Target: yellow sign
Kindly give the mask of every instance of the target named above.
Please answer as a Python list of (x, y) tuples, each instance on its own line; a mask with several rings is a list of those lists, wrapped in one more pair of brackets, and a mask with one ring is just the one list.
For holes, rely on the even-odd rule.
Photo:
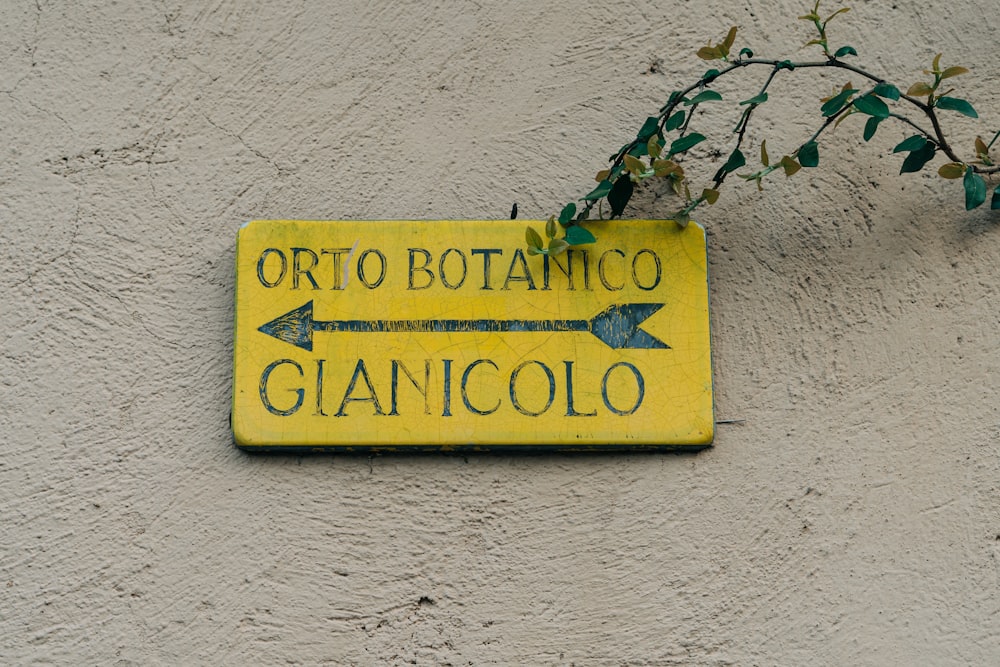
[(589, 223), (600, 241), (553, 257), (529, 255), (518, 243), (527, 224), (540, 230), (545, 223), (518, 221), (255, 221), (243, 226), (238, 235), (232, 427), (237, 445), (249, 449), (391, 449), (534, 448), (583, 449), (700, 448), (712, 443), (714, 429), (705, 233), (694, 222), (683, 229), (669, 221), (628, 221)]

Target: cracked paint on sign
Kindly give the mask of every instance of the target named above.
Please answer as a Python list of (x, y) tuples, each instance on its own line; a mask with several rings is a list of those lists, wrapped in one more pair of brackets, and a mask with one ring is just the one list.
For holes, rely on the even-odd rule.
[(249, 449), (364, 449), (545, 448), (578, 449), (700, 448), (711, 444), (714, 424), (709, 335), (707, 267), (704, 230), (694, 223), (683, 229), (670, 221), (631, 221), (628, 227), (592, 223), (602, 241), (553, 258), (529, 255), (511, 242), (523, 234), (524, 221), (255, 221), (243, 226), (238, 236), (233, 426), (236, 444)]

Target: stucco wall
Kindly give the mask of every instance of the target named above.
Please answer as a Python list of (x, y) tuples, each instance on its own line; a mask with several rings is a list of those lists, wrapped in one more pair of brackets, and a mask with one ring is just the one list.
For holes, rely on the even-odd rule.
[[(868, 145), (860, 141), (861, 122), (851, 118), (823, 143), (820, 168), (757, 189), (732, 182), (717, 205), (698, 216), (709, 230), (717, 417), (716, 447), (697, 455), (449, 456), (251, 456), (233, 448), (229, 428), (234, 241), (238, 226), (249, 219), (504, 218), (516, 200), (523, 218), (544, 217), (587, 188), (593, 174), (667, 96), (707, 69), (692, 52), (733, 25), (759, 55), (804, 57), (806, 1), (606, 2), (152, 2), (5, 0), (0, 5), (0, 441), (0, 662), (7, 664), (183, 664), (982, 665), (1000, 662), (1000, 343), (1000, 237), (995, 213), (963, 211), (960, 185), (928, 174), (900, 176), (891, 148), (910, 132), (887, 123)], [(830, 27), (836, 42), (853, 44), (872, 69), (908, 86), (936, 53), (975, 72), (954, 82), (980, 111), (981, 121), (950, 117), (951, 137), (967, 151), (975, 135), (1000, 128), (1000, 27), (995, 6), (981, 0), (857, 2)], [(798, 113), (847, 79), (790, 76), (777, 83), (750, 139), (787, 152), (811, 129)], [(646, 192), (627, 213), (632, 217), (666, 215), (672, 206)]]

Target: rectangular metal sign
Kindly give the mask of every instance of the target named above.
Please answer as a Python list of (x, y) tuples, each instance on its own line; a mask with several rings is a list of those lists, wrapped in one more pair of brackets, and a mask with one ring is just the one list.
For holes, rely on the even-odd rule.
[(527, 224), (541, 231), (545, 222), (507, 221), (253, 221), (240, 229), (237, 244), (233, 409), (232, 425), (236, 443), (247, 450), (508, 448), (595, 449), (700, 448), (712, 443), (714, 428), (705, 232), (695, 222), (682, 229), (672, 221), (628, 221), (590, 223), (599, 240), (554, 257), (528, 254), (522, 242)]

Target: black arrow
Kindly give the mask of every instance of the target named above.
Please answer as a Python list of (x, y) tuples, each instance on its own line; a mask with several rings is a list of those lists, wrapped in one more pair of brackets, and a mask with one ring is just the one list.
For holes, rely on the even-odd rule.
[(535, 320), (453, 319), (373, 320), (342, 320), (322, 321), (313, 319), (313, 303), (311, 301), (259, 327), (260, 332), (309, 351), (312, 347), (313, 331), (343, 332), (410, 332), (414, 333), (435, 332), (589, 332), (613, 349), (669, 349), (668, 345), (640, 329), (639, 325), (660, 309), (665, 304), (641, 303), (612, 305), (591, 319)]

